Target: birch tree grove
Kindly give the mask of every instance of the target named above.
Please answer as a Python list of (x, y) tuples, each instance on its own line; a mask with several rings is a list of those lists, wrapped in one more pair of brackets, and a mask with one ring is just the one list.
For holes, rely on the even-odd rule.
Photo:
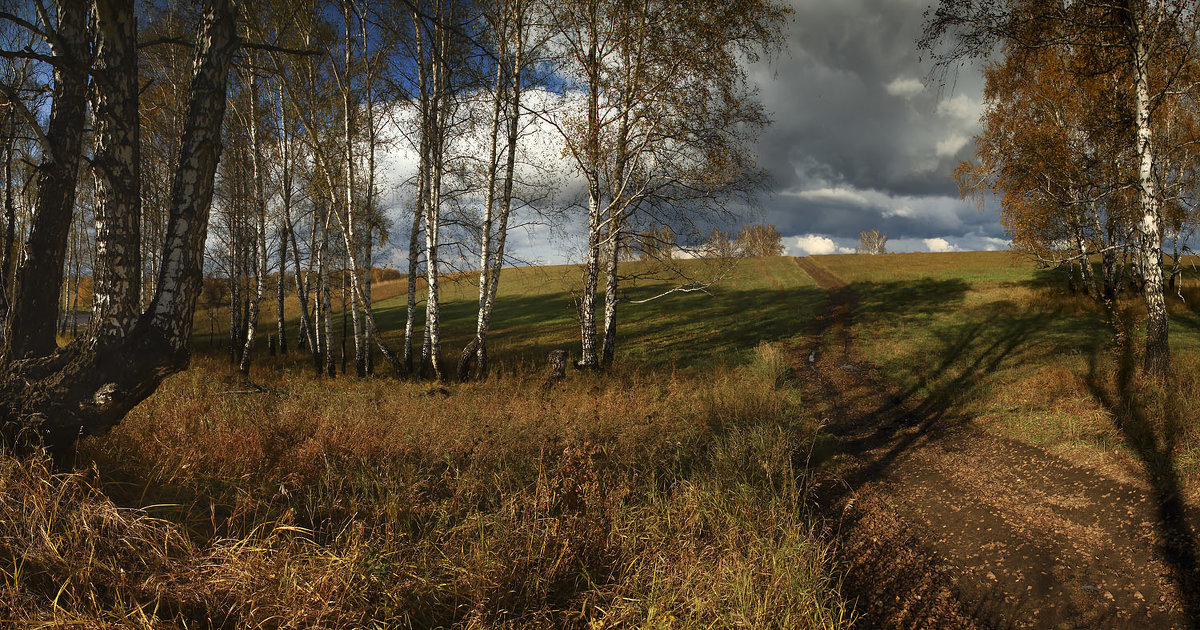
[[(211, 345), (218, 345), (246, 379), (266, 352), (290, 362), (297, 353), (324, 377), (347, 371), (366, 378), (380, 354), (397, 377), (487, 378), (489, 342), (503, 267), (512, 260), (508, 232), (556, 204), (547, 175), (565, 158), (585, 183), (588, 228), (579, 307), (583, 367), (609, 365), (615, 356), (621, 251), (630, 249), (637, 233), (671, 234), (666, 261), (678, 240), (700, 239), (759, 183), (748, 147), (767, 120), (746, 81), (744, 63), (778, 47), (788, 9), (769, 0), (736, 3), (591, 0), (490, 0), (474, 3), (440, 0), (204, 1), (202, 8), (115, 0), (6, 3), (0, 11), (0, 154), (4, 211), (0, 248), (0, 416), (9, 439), (31, 428), (54, 444), (105, 431), (189, 360), (194, 307), (203, 287)], [(405, 331), (381, 331), (372, 302), (377, 257), (407, 255)], [(444, 358), (443, 285), (452, 273), (478, 283), (472, 330), (455, 363)], [(407, 142), (415, 174), (394, 178), (394, 158)], [(380, 252), (404, 210), (400, 250)], [(79, 332), (77, 313), (91, 291), (91, 321)], [(604, 296), (603, 347), (596, 320), (600, 290)], [(560, 140), (563, 155), (545, 156), (545, 146)], [(59, 348), (57, 332), (74, 338)]]
[[(109, 297), (92, 306), (99, 315), (87, 335), (62, 348), (29, 343), (45, 323), (29, 324), (23, 313), (35, 313), (41, 297), (30, 293), (32, 286), (15, 292), (0, 383), (0, 409), (6, 433), (11, 439), (27, 429), (42, 433), (51, 444), (68, 442), (81, 434), (100, 433), (120, 420), (130, 408), (153, 392), (163, 377), (188, 365), (193, 309), (200, 291), (203, 251), (214, 176), (221, 149), (220, 137), (230, 63), (238, 44), (233, 4), (227, 0), (208, 0), (195, 44), (195, 56), (178, 166), (174, 174), (166, 244), (153, 300), (145, 310), (128, 308), (137, 303), (139, 268), (132, 253), (137, 247), (138, 167), (138, 89), (136, 73), (137, 37), (136, 20), (132, 0), (97, 0), (91, 7), (81, 2), (61, 2), (56, 20), (42, 17), (40, 29), (26, 22), (54, 53), (38, 57), (70, 74), (56, 83), (51, 124), (43, 129), (30, 111), (26, 122), (55, 160), (76, 164), (80, 157), (83, 121), (68, 108), (73, 104), (82, 108), (82, 83), (89, 69), (95, 94), (94, 155), (102, 157), (92, 170), (102, 192), (96, 196), (97, 233), (105, 233), (106, 245), (97, 249), (97, 261), (108, 284), (99, 290)], [(68, 180), (54, 180), (66, 187), (42, 185), (30, 235), (67, 234), (74, 207), (58, 205), (75, 196), (74, 172)], [(54, 243), (38, 243), (33, 258), (22, 259), (16, 277), (28, 278), (34, 268), (50, 264), (48, 275), (28, 284), (47, 285), (46, 278), (61, 277), (64, 249)], [(91, 13), (94, 55), (82, 54), (89, 44), (79, 40)], [(58, 177), (53, 167), (42, 170), (45, 177)]]
[(478, 380), (486, 377), (488, 371), (487, 338), (504, 260), (509, 223), (512, 212), (516, 158), (522, 118), (522, 83), (531, 55), (527, 50), (527, 42), (533, 35), (529, 27), (533, 4), (524, 0), (498, 0), (484, 6), (492, 33), (495, 58), (494, 82), (492, 88), (492, 106), (482, 219), (480, 227), (479, 273), (479, 293), (475, 336), (462, 351), (457, 370), (458, 379), (465, 382), (470, 376)]
[[(1019, 0), (943, 0), (929, 16), (922, 45), (944, 64), (963, 58), (997, 58), (1011, 70), (1015, 63), (1036, 69), (1036, 58), (1050, 64), (1032, 74), (1031, 86), (999, 87), (1006, 80), (1004, 65), (994, 66), (989, 77), (991, 100), (1002, 109), (1015, 99), (1035, 96), (1039, 74), (1054, 72), (1075, 92), (1052, 95), (1047, 87), (1040, 91), (1060, 113), (1097, 112), (1094, 104), (1076, 101), (1078, 94), (1103, 94), (1107, 89), (1114, 98), (1117, 124), (1098, 135), (1088, 113), (1072, 129), (1044, 107), (1046, 100), (1028, 99), (1035, 107), (1009, 108), (1010, 130), (1029, 124), (1050, 133), (1039, 140), (1023, 136), (1064, 157), (1046, 174), (1054, 178), (1038, 184), (1039, 194), (1057, 209), (1060, 223), (1071, 227), (1078, 252), (1069, 258), (1090, 270), (1090, 253), (1082, 232), (1086, 228), (1099, 235), (1101, 204), (1126, 227), (1140, 289), (1146, 306), (1144, 372), (1161, 377), (1170, 370), (1169, 325), (1164, 294), (1163, 244), (1171, 200), (1159, 182), (1172, 179), (1172, 159), (1192, 141), (1170, 142), (1170, 118), (1193, 102), (1198, 85), (1196, 40), (1198, 24), (1194, 3), (1183, 0), (1125, 0), (1116, 3), (1082, 1), (1062, 4)], [(960, 169), (959, 178), (968, 194), (995, 187), (1002, 192), (1035, 188), (1004, 174), (1002, 154), (992, 150), (1001, 139), (1002, 115), (991, 116), (980, 165)], [(1109, 173), (1114, 190), (1126, 185), (1136, 192), (1132, 213), (1122, 217), (1120, 194), (1106, 194), (1102, 187), (1071, 180), (1071, 165), (1098, 155), (1116, 158), (1117, 171)], [(1018, 217), (1023, 205), (1010, 203), (1017, 195), (1006, 193), (1008, 218)], [(1114, 246), (1111, 231), (1102, 248), (1107, 253)]]
[[(569, 155), (586, 184), (588, 240), (583, 266), (583, 284), (578, 303), (581, 338), (580, 367), (595, 368), (612, 360), (615, 347), (618, 275), (616, 254), (629, 226), (640, 222), (644, 228), (699, 226), (704, 215), (725, 213), (729, 199), (756, 186), (756, 171), (748, 151), (753, 137), (768, 122), (752, 92), (746, 89), (742, 58), (754, 59), (779, 47), (788, 7), (767, 1), (735, 3), (610, 2), (606, 0), (580, 0), (559, 5), (552, 12), (559, 71), (581, 95), (576, 111), (553, 123), (562, 135)], [(607, 261), (605, 295), (605, 345), (598, 348), (595, 306), (602, 259)], [(707, 236), (707, 229), (694, 229), (697, 241)]]

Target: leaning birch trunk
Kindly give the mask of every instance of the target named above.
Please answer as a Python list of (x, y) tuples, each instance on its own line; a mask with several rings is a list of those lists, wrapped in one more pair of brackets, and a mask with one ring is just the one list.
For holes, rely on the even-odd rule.
[[(204, 249), (215, 172), (221, 150), (220, 133), (224, 113), (228, 70), (236, 45), (232, 8), (227, 0), (211, 0), (205, 3), (190, 87), (178, 168), (174, 174), (163, 261), (151, 306), (124, 336), (92, 336), (63, 348), (46, 358), (5, 363), (0, 384), (0, 413), (6, 433), (13, 436), (32, 424), (50, 445), (67, 445), (80, 436), (103, 433), (121, 420), (130, 409), (150, 395), (167, 375), (186, 368), (189, 361), (194, 308), (200, 292)], [(136, 50), (133, 0), (99, 0), (96, 31), (99, 55)], [(132, 82), (115, 63), (92, 69), (99, 79), (95, 88), (126, 104), (118, 110), (123, 118), (118, 128), (129, 129), (137, 125), (136, 74)], [(113, 152), (122, 172), (135, 173), (133, 147)], [(97, 143), (117, 148), (113, 127), (99, 127)], [(129, 208), (133, 200), (110, 197), (105, 201)], [(109, 209), (99, 209), (98, 216), (110, 216)], [(141, 191), (117, 185), (112, 190)], [(131, 289), (132, 299), (137, 300), (138, 292)], [(110, 173), (102, 171), (97, 176), (108, 177)], [(63, 191), (44, 191), (55, 196)], [(136, 241), (123, 245), (136, 248)]]
[[(417, 195), (413, 210), (413, 219), (408, 252), (407, 303), (403, 358), (406, 371), (411, 374), (413, 370), (413, 339), (415, 331), (417, 274), (419, 266), (420, 229), (424, 220), (429, 170), (429, 134), (428, 119), (430, 108), (422, 37), (418, 36), (416, 52), (419, 96), (418, 105), (418, 125), (420, 136), (418, 151)], [(411, 15), (416, 33), (421, 34), (423, 17), (414, 10)]]
[(625, 189), (629, 181), (627, 170), (629, 158), (628, 152), (630, 103), (627, 98), (624, 103), (617, 138), (615, 169), (617, 179), (615, 187), (611, 188), (610, 196), (614, 197), (607, 213), (608, 231), (606, 243), (606, 270), (604, 334), (600, 362), (604, 368), (610, 367), (615, 359), (617, 291), (618, 281), (618, 253), (624, 221), (630, 202), (626, 197)]
[(1139, 202), (1141, 207), (1139, 260), (1142, 274), (1143, 290), (1147, 310), (1146, 321), (1146, 348), (1143, 368), (1145, 373), (1160, 377), (1165, 376), (1170, 370), (1169, 323), (1163, 292), (1162, 256), (1162, 239), (1159, 227), (1160, 210), (1157, 187), (1154, 177), (1154, 150), (1149, 89), (1149, 53), (1146, 41), (1146, 25), (1142, 16), (1134, 25), (1138, 30), (1135, 48), (1135, 119), (1138, 157)]
[(265, 195), (263, 181), (263, 167), (261, 163), (261, 143), (257, 118), (257, 82), (253, 71), (250, 73), (250, 97), (251, 101), (249, 110), (253, 191), (256, 227), (255, 252), (252, 267), (255, 279), (255, 295), (249, 302), (249, 312), (246, 324), (245, 344), (242, 353), (239, 369), (244, 376), (249, 374), (253, 349), (255, 344), (261, 303), (265, 295), (265, 285), (268, 266), (266, 242), (267, 221)]
[[(353, 258), (352, 250), (358, 246), (358, 240), (355, 235), (356, 226), (354, 196), (355, 176), (353, 146), (354, 106), (350, 85), (351, 45), (350, 12), (347, 2), (342, 3), (344, 22), (344, 70), (341, 79), (341, 85), (343, 96), (343, 126), (345, 149), (344, 157), (345, 177), (344, 199), (345, 209), (345, 220), (342, 224), (343, 232), (346, 236), (347, 257)], [(356, 375), (362, 378), (366, 375), (365, 348), (360, 312), (352, 303), (350, 308), (353, 331)], [(348, 271), (356, 285), (360, 271), (355, 264)]]
[(518, 12), (515, 29), (518, 36), (518, 45), (511, 80), (511, 108), (508, 122), (507, 143), (507, 160), (503, 187), (500, 217), (498, 223), (492, 271), (489, 275), (490, 283), (484, 308), (483, 326), (479, 338), (475, 375), (475, 380), (482, 380), (488, 374), (487, 335), (498, 289), (498, 285), (504, 261), (508, 226), (512, 205), (516, 153), (519, 134), (521, 87), (521, 65), (523, 61), (523, 40), (521, 36), (523, 21)]
[[(373, 233), (376, 219), (375, 194), (375, 156), (377, 140), (374, 115), (373, 100), (368, 89), (367, 100), (367, 114), (369, 122), (368, 133), (368, 177), (366, 215), (367, 220), (364, 238), (365, 251), (363, 263), (364, 264), (363, 291), (364, 317), (369, 312), (372, 304)], [(367, 331), (369, 338), (365, 340), (365, 370), (367, 374), (374, 374), (374, 367), (372, 341), (378, 338), (372, 324)]]
[[(378, 330), (370, 302), (365, 296), (360, 275), (356, 273), (350, 273), (349, 278), (351, 293), (351, 307), (356, 309), (353, 304), (358, 304), (362, 309), (367, 335), (371, 339), (373, 339), (378, 347), (392, 366), (397, 378), (403, 378), (407, 373), (399, 357), (384, 341)], [(351, 269), (359, 268), (359, 262), (353, 253), (352, 242), (352, 233), (339, 217), (339, 224)]]
[[(313, 356), (315, 368), (319, 374), (321, 370), (321, 364), (316, 337), (316, 328), (310, 316), (310, 309), (309, 296), (313, 275), (311, 271), (311, 249), (310, 253), (310, 264), (307, 274), (301, 266), (296, 231), (288, 218), (288, 232), (293, 254), (292, 258), (295, 274), (296, 291), (299, 304), (300, 316), (300, 333), (297, 345), (302, 345), (306, 343)], [(314, 231), (316, 224), (314, 220)]]

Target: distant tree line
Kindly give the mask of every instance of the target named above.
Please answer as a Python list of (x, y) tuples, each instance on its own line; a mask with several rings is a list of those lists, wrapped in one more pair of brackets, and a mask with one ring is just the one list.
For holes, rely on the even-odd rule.
[(782, 243), (782, 236), (774, 225), (747, 225), (741, 227), (735, 239), (730, 234), (715, 227), (697, 253), (700, 257), (713, 258), (724, 258), (770, 256), (780, 256), (784, 254), (785, 249)]

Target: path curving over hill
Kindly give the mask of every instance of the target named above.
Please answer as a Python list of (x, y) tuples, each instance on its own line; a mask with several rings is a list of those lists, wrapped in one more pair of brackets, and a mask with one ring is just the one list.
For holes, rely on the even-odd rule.
[[(819, 489), (846, 573), (845, 595), (857, 601), (861, 627), (900, 628), (980, 627), (1025, 628), (1200, 628), (1200, 598), (1194, 551), (1197, 532), (1194, 519), (1178, 513), (1179, 499), (1117, 482), (1072, 464), (1038, 448), (983, 432), (955, 410), (889, 386), (879, 371), (855, 354), (855, 338), (854, 316), (857, 302), (853, 289), (809, 257), (795, 262), (827, 291), (830, 300), (797, 370), (836, 442), (838, 454), (826, 467), (834, 472)], [(997, 344), (973, 370), (983, 374), (1023, 341), (1016, 338)]]

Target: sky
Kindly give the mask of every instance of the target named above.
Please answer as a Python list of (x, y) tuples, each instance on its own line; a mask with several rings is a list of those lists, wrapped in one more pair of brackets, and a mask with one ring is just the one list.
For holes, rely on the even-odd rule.
[[(931, 80), (933, 65), (921, 59), (916, 44), (930, 0), (792, 0), (794, 15), (788, 27), (788, 47), (780, 55), (749, 67), (749, 76), (773, 122), (755, 146), (759, 166), (768, 171), (773, 186), (744, 221), (777, 225), (789, 255), (852, 253), (862, 230), (878, 229), (889, 236), (888, 251), (1004, 250), (1008, 244), (994, 203), (983, 209), (961, 199), (951, 175), (955, 167), (974, 153), (973, 137), (979, 130), (983, 84), (978, 68), (964, 67), (942, 82)], [(538, 264), (579, 262), (585, 237), (582, 215), (553, 229), (535, 224), (513, 235), (510, 250), (520, 262)], [(414, 155), (385, 156), (397, 181), (415, 166)], [(405, 253), (393, 250), (385, 263), (399, 265)], [(398, 190), (392, 201), (400, 207), (404, 193)], [(550, 146), (549, 154), (561, 154), (561, 147)], [(564, 182), (571, 189), (570, 175)]]
[(977, 68), (963, 68), (945, 82), (930, 81), (932, 65), (921, 60), (916, 46), (929, 0), (792, 0), (795, 13), (790, 29), (788, 50), (773, 62), (752, 67), (751, 75), (775, 121), (756, 147), (760, 165), (772, 174), (775, 193), (762, 199), (762, 221), (778, 226), (790, 255), (852, 252), (861, 231), (877, 228), (889, 236), (889, 251), (939, 251), (1004, 249), (1008, 245), (994, 204), (981, 211), (975, 205), (961, 200), (951, 176), (956, 165), (972, 156), (981, 108), (983, 81)]

